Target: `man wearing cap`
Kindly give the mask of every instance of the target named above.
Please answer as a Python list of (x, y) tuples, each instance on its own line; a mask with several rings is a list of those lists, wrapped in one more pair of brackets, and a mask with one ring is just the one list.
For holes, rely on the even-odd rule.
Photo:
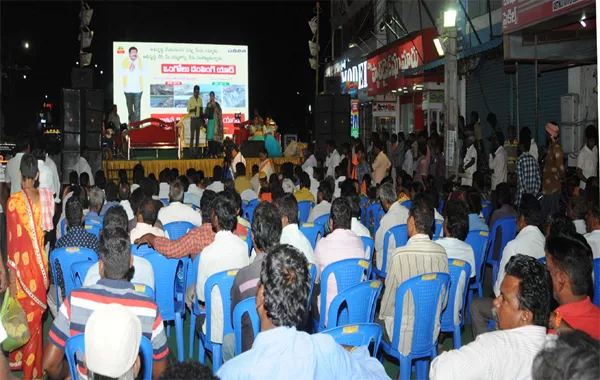
[(84, 338), (85, 348), (85, 364), (88, 379), (95, 379), (100, 376), (124, 380), (134, 379), (138, 376), (141, 366), (141, 361), (139, 356), (140, 344), (142, 337), (142, 326), (139, 318), (125, 307), (118, 304), (109, 304), (98, 309), (91, 314), (86, 325)]
[(549, 148), (546, 158), (543, 174), (542, 191), (543, 195), (542, 202), (542, 211), (543, 215), (552, 215), (559, 211), (559, 204), (562, 182), (565, 178), (564, 154), (561, 146), (558, 140), (559, 134), (559, 128), (557, 122), (548, 122), (546, 125), (546, 130)]
[[(133, 285), (126, 279), (131, 276), (133, 259), (129, 235), (122, 227), (106, 227), (101, 230), (99, 252), (99, 269), (101, 277), (97, 284), (75, 289), (60, 307), (57, 317), (54, 321), (48, 336), (48, 341), (44, 348), (42, 365), (50, 378), (66, 378), (69, 374), (69, 367), (64, 356), (66, 342), (68, 338), (85, 332), (87, 324), (92, 313), (108, 304), (119, 304), (124, 306), (138, 317), (141, 323), (141, 334), (151, 341), (153, 348), (153, 378), (157, 378), (167, 366), (169, 349), (163, 325), (163, 321), (157, 306), (154, 300), (136, 291)], [(104, 332), (108, 334), (119, 327), (113, 326)], [(114, 342), (111, 349), (116, 350), (120, 345)], [(108, 361), (101, 360), (105, 368)]]

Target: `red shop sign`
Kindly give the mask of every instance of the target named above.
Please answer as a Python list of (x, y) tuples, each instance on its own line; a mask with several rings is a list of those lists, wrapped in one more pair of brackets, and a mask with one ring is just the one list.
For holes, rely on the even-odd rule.
[[(406, 79), (398, 76), (405, 70), (415, 68), (420, 66), (425, 63), (439, 58), (436, 52), (433, 43), (433, 39), (437, 36), (437, 32), (434, 28), (430, 28), (416, 35), (398, 42), (386, 49), (376, 56), (368, 59), (367, 64), (368, 95), (371, 96), (389, 92), (406, 86)], [(422, 82), (422, 78), (410, 78), (410, 84)]]
[(502, 24), (504, 33), (510, 33), (527, 27), (577, 9), (594, 4), (594, 0), (544, 0), (546, 1), (537, 0), (533, 1), (529, 0), (502, 0)]

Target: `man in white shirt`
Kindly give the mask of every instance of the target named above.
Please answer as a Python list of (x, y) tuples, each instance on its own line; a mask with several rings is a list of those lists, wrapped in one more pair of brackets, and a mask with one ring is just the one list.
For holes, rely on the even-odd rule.
[(130, 186), (127, 182), (119, 184), (119, 196), (120, 204), (124, 209), (126, 211), (129, 222), (135, 218), (135, 214), (134, 214), (129, 200), (130, 196)]
[(537, 162), (539, 159), (538, 145), (534, 139), (535, 138), (531, 138), (531, 143), (530, 147), (529, 152), (535, 159)]
[(404, 158), (402, 168), (402, 170), (412, 177), (414, 170), (414, 160), (412, 150), (410, 147), (409, 143), (405, 144), (405, 148), (406, 152), (405, 151)]
[(232, 145), (231, 152), (232, 159), (231, 166), (231, 171), (235, 178), (236, 171), (236, 167), (237, 163), (241, 163), (240, 162), (244, 164), (244, 168), (246, 165), (246, 161), (241, 152), (237, 146), (238, 145)]
[(146, 68), (140, 57), (138, 57), (138, 51), (136, 47), (129, 47), (129, 55), (122, 63), (120, 71), (124, 82), (124, 93), (126, 100), (129, 118), (129, 122), (135, 122), (140, 121), (141, 112), (140, 111), (141, 98), (143, 90), (143, 77), (146, 71)]
[[(384, 241), (385, 235), (389, 229), (395, 226), (408, 223), (409, 210), (404, 206), (397, 202), (397, 197), (396, 190), (391, 182), (387, 182), (380, 187), (379, 192), (379, 197), (383, 209), (386, 213), (381, 220), (379, 227), (375, 234), (375, 245), (376, 265), (378, 269), (382, 270)], [(387, 272), (391, 263), (392, 253), (396, 248), (395, 237), (390, 236), (387, 255), (387, 268), (383, 268)]]
[(367, 227), (358, 220), (361, 216), (360, 197), (356, 194), (347, 195), (346, 198), (351, 208), (351, 217), (352, 215), (351, 224), (351, 229), (357, 236), (362, 237), (371, 237), (370, 232)]
[(593, 252), (593, 258), (596, 259), (600, 258), (600, 207), (596, 202), (593, 206), (588, 209), (587, 222), (588, 229), (590, 232), (584, 235)]
[(222, 167), (217, 165), (213, 169), (213, 173), (212, 182), (208, 187), (207, 185), (206, 190), (211, 190), (217, 193), (224, 191), (224, 186), (222, 182), (221, 183), (222, 176), (222, 172), (223, 168)]
[(281, 216), (282, 226), (283, 227), (280, 240), (280, 244), (288, 244), (296, 248), (303, 253), (309, 263), (316, 264), (316, 258), (311, 243), (299, 229), (298, 225), (299, 221), (298, 214), (298, 204), (296, 199), (291, 193), (284, 196), (273, 201), (276, 205)]
[(159, 193), (158, 195), (159, 199), (167, 199), (169, 195), (170, 188), (169, 183), (170, 169), (168, 168), (164, 168), (159, 174)]
[(474, 144), (475, 138), (471, 132), (468, 132), (466, 136), (466, 143), (468, 147), (465, 156), (463, 160), (463, 167), (464, 173), (460, 175), (462, 176), (461, 183), (464, 186), (472, 186), (472, 180), (473, 174), (477, 169), (477, 150)]
[(94, 177), (91, 168), (86, 158), (88, 151), (87, 147), (83, 147), (81, 151), (81, 155), (78, 161), (75, 165), (73, 169), (81, 178), (81, 174), (85, 172), (89, 175), (89, 182), (90, 186), (95, 186)]
[(308, 175), (309, 173), (311, 183), (310, 186), (310, 191), (313, 196), (313, 197), (316, 201), (318, 198), (318, 190), (320, 183), (324, 178), (324, 168), (315, 167), (313, 168), (309, 168)]
[(5, 172), (5, 183), (10, 184), (11, 195), (17, 192), (21, 191), (21, 187), (20, 164), (22, 156), (26, 153), (30, 153), (30, 145), (29, 141), (25, 138), (19, 138), (17, 148), (20, 151), (15, 156), (8, 161), (7, 166)]
[[(223, 314), (222, 297), (217, 287), (213, 288), (210, 295), (204, 294), (205, 282), (214, 274), (227, 270), (241, 269), (249, 264), (247, 243), (233, 233), (237, 224), (236, 205), (233, 198), (224, 193), (218, 193), (214, 201), (211, 224), (216, 234), (213, 242), (202, 251), (198, 269), (198, 276), (196, 284), (196, 293), (199, 302), (206, 303), (207, 297), (211, 297), (212, 342), (222, 343), (223, 337)], [(206, 326), (202, 317), (202, 331), (206, 334)]]
[(323, 180), (320, 184), (318, 188), (317, 199), (317, 205), (314, 206), (309, 215), (307, 222), (312, 223), (319, 217), (326, 214), (329, 214), (331, 209), (331, 204), (333, 196), (333, 186), (331, 182), (327, 180)]
[[(517, 229), (518, 233), (514, 240), (510, 241), (503, 250), (498, 273), (496, 281), (493, 288), (495, 297), (501, 296), (501, 286), (505, 276), (505, 267), (508, 261), (514, 256), (518, 254), (530, 256), (536, 259), (545, 257), (545, 246), (546, 240), (543, 234), (537, 226), (541, 224), (542, 220), (541, 206), (538, 200), (532, 194), (524, 194), (522, 198), (517, 218)], [(493, 318), (492, 311), (492, 298), (485, 297), (473, 300), (471, 306), (472, 326), (474, 337), (487, 332), (489, 320)]]
[(587, 203), (584, 197), (580, 196), (571, 196), (568, 202), (567, 209), (567, 216), (572, 220), (577, 232), (582, 235), (587, 233), (586, 218), (587, 220), (588, 210)]
[(334, 140), (327, 140), (325, 148), (326, 148), (327, 156), (325, 163), (325, 167), (327, 168), (326, 177), (330, 176), (335, 178), (335, 168), (340, 165), (341, 160), (340, 156), (336, 148), (336, 144)]
[(165, 207), (161, 208), (158, 214), (158, 218), (165, 227), (168, 223), (184, 221), (192, 223), (194, 226), (198, 227), (202, 225), (202, 218), (199, 212), (188, 206), (183, 204), (184, 189), (183, 185), (179, 180), (175, 180), (170, 186), (169, 199), (170, 205)]
[(60, 199), (61, 195), (60, 193), (61, 187), (61, 182), (56, 165), (52, 158), (47, 154), (46, 155), (45, 164), (49, 169), (52, 174), (53, 178), (53, 183), (55, 187), (52, 192), (55, 194), (55, 203), (60, 203)]
[(200, 208), (200, 203), (203, 193), (205, 189), (204, 180), (204, 175), (203, 171), (193, 172), (192, 178), (192, 182), (188, 188), (188, 191), (184, 195), (184, 203), (189, 204), (194, 204), (198, 208)]
[(585, 190), (588, 177), (594, 177), (597, 175), (598, 163), (597, 134), (598, 135), (597, 129), (592, 124), (586, 128), (585, 133), (586, 141), (577, 158), (577, 174), (580, 181), (579, 186), (581, 190)]
[[(448, 259), (458, 259), (467, 262), (471, 267), (470, 277), (474, 278), (478, 269), (476, 265), (474, 252), (471, 246), (465, 242), (469, 229), (469, 212), (468, 207), (462, 200), (449, 200), (445, 206), (446, 214), (444, 225), (444, 234), (445, 238), (439, 239), (435, 242), (445, 248)], [(460, 291), (458, 294), (462, 294)]]
[(432, 362), (430, 369), (430, 380), (458, 379), (462, 380), (495, 379), (531, 379), (532, 364), (536, 355), (547, 340), (547, 328), (550, 312), (550, 276), (545, 266), (535, 258), (523, 255), (515, 255), (506, 266), (506, 276), (502, 282), (501, 293), (493, 302), (493, 313), (499, 330), (479, 335), (475, 341), (458, 349), (443, 353)]
[(308, 157), (305, 161), (302, 166), (303, 171), (308, 172), (309, 168), (313, 169), (312, 168), (317, 166), (317, 161), (314, 155), (314, 146), (311, 142), (306, 149), (308, 156)]
[(507, 182), (507, 167), (508, 163), (507, 158), (507, 154), (503, 146), (504, 144), (504, 140), (502, 132), (498, 131), (495, 135), (490, 136), (491, 146), (491, 152), (489, 155), (489, 168), (493, 171), (491, 179), (491, 190), (494, 191), (499, 183)]
[(137, 223), (130, 233), (130, 239), (132, 244), (137, 239), (148, 233), (152, 234), (159, 237), (164, 237), (164, 232), (161, 228), (154, 227), (157, 217), (157, 213), (154, 206), (154, 201), (148, 197), (144, 197), (138, 208), (137, 216)]

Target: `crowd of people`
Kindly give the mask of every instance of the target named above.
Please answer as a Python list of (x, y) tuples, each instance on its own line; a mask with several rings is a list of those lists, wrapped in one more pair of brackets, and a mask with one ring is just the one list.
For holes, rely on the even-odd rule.
[[(477, 123), (464, 127), (460, 176), (446, 179), (442, 136), (432, 135), (373, 134), (368, 148), (356, 138), (338, 148), (335, 140), (328, 141), (324, 158), (309, 145), (303, 165), (283, 164), (277, 168), (266, 149), (261, 151), (261, 163), (247, 171), (245, 159), (234, 145), (230, 161), (213, 168), (212, 177), (192, 168), (183, 173), (167, 167), (158, 174), (146, 172), (142, 164), (135, 165), (132, 175), (121, 169), (115, 183), (99, 170), (92, 179), (87, 170), (72, 173), (63, 191), (42, 185), (40, 159), (27, 150), (17, 157), (18, 177), (11, 173), (12, 193), (6, 204), (8, 274), (0, 264), (0, 292), (7, 288), (26, 313), (31, 339), (8, 356), (10, 370), (22, 370), (25, 378), (64, 378), (70, 375), (64, 352), (68, 338), (85, 333), (85, 355), (78, 356), (78, 372), (90, 378), (135, 378), (142, 368), (138, 347), (147, 340), (152, 347), (152, 375), (163, 379), (196, 378), (321, 378), (389, 378), (381, 362), (365, 347), (341, 346), (328, 334), (311, 334), (307, 322), (326, 313), (339, 289), (331, 276), (322, 285), (320, 275), (331, 264), (351, 258), (371, 258), (373, 267), (386, 274), (374, 321), (382, 326), (383, 339), (390, 344), (399, 330), (397, 351), (407, 355), (412, 349), (416, 309), (412, 298), (397, 312), (396, 292), (409, 278), (430, 273), (448, 273), (450, 260), (462, 260), (470, 265), (469, 278), (476, 278), (476, 253), (465, 240), (470, 231), (492, 231), (497, 220), (514, 216), (517, 234), (505, 247), (493, 246), (489, 252), (501, 264), (490, 297), (475, 298), (470, 307), (474, 341), (445, 353), (439, 319), (434, 327), (441, 354), (430, 365), (430, 379), (534, 378), (593, 379), (600, 374), (600, 309), (591, 302), (593, 259), (600, 259), (600, 209), (597, 167), (596, 129), (586, 128), (586, 143), (572, 181), (568, 178), (556, 123), (548, 123), (549, 148), (545, 158), (536, 150), (533, 156), (531, 132), (509, 128), (509, 138), (505, 143), (502, 132), (494, 131), (487, 146), (478, 138)], [(132, 246), (149, 246), (166, 258), (199, 258), (197, 277), (184, 296), (188, 307), (199, 301), (201, 309), (211, 297), (211, 341), (222, 344), (224, 364), (215, 375), (197, 362), (169, 363), (169, 346), (157, 302), (136, 291), (133, 283), (155, 287), (153, 266), (143, 257), (132, 254)], [(69, 247), (83, 247), (97, 252), (99, 262), (90, 268), (81, 287), (65, 295), (61, 267), (55, 280), (49, 274), (48, 251)], [(233, 334), (224, 335), (224, 314), (250, 296), (255, 298), (260, 323), (260, 333), (255, 337), (249, 318), (242, 319), (242, 355), (235, 355)], [(315, 202), (306, 220), (311, 224), (328, 214), (324, 235), (314, 246), (301, 231), (298, 201)], [(213, 274), (237, 269), (230, 294), (204, 294), (204, 285)], [(164, 233), (164, 226), (182, 220), (195, 226), (180, 238), (172, 240)], [(385, 234), (397, 225), (406, 225), (407, 243), (397, 245), (392, 236), (385, 253)], [(384, 215), (378, 220), (362, 211), (373, 203), (380, 203)], [(43, 319), (48, 310), (54, 319), (48, 337), (43, 336)], [(361, 236), (374, 238), (374, 252), (367, 257)], [(258, 201), (250, 221), (243, 217), (246, 202)], [(195, 330), (207, 334), (206, 314), (199, 315)], [(311, 300), (309, 264), (316, 266), (317, 274)], [(98, 237), (83, 226), (102, 224)], [(482, 216), (482, 203), (494, 209), (489, 218)], [(223, 296), (231, 298), (231, 309), (223, 310)], [(401, 326), (395, 326), (397, 315), (402, 315)], [(248, 252), (248, 235), (254, 248)]]

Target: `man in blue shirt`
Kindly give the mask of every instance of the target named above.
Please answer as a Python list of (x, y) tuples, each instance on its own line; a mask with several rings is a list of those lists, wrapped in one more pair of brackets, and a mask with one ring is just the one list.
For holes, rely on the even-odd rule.
[(468, 205), (470, 210), (469, 219), (469, 231), (484, 231), (489, 232), (489, 228), (485, 222), (482, 218), (481, 212), (482, 208), (482, 203), (481, 196), (478, 190), (472, 188), (468, 188), (464, 194), (464, 199)]
[(104, 203), (105, 197), (103, 190), (98, 187), (93, 187), (89, 194), (89, 210), (85, 217), (85, 224), (98, 226), (101, 227), (103, 218), (100, 215), (101, 210)]
[(312, 335), (296, 330), (306, 321), (310, 277), (307, 260), (301, 252), (289, 245), (278, 245), (263, 258), (256, 300), (257, 311), (260, 319), (261, 332), (257, 336), (250, 350), (234, 358), (223, 365), (216, 375), (221, 379), (272, 379), (285, 378), (312, 379), (349, 378), (372, 379), (389, 379), (382, 365), (377, 359), (370, 357), (367, 346), (349, 347), (338, 345), (333, 338), (325, 333)]

